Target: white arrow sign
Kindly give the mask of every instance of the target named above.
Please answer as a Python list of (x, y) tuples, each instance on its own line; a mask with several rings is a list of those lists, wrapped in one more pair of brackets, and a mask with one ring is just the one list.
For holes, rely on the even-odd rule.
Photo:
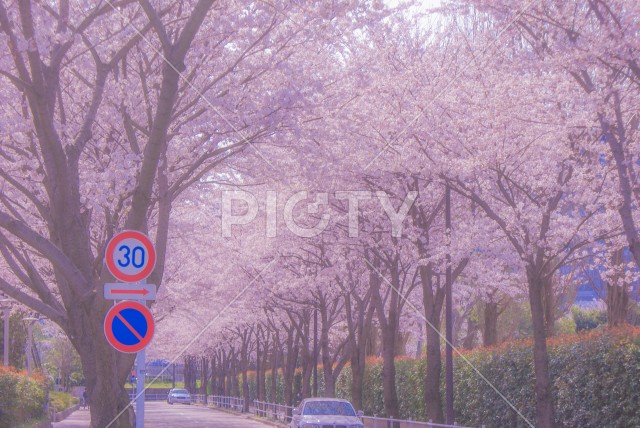
[(119, 283), (104, 283), (104, 298), (110, 300), (156, 300), (156, 285), (152, 284), (145, 284), (137, 283), (133, 284)]

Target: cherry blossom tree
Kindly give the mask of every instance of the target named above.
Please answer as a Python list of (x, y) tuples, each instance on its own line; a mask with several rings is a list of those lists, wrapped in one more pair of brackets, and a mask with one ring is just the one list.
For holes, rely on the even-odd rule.
[(101, 298), (101, 284), (111, 280), (102, 265), (105, 244), (120, 229), (136, 229), (152, 235), (158, 256), (155, 270), (149, 280), (159, 286), (163, 285), (172, 207), (189, 201), (180, 197), (191, 185), (207, 182), (214, 170), (235, 155), (245, 159), (235, 167), (248, 169), (265, 159), (256, 146), (292, 137), (304, 115), (291, 115), (292, 110), (312, 111), (323, 88), (323, 75), (305, 73), (304, 67), (312, 67), (334, 54), (327, 49), (333, 34), (357, 29), (373, 10), (369, 3), (303, 8), (294, 2), (262, 3), (215, 3), (211, 0), (154, 2), (108, 1), (92, 5), (78, 1), (52, 2), (24, 1), (0, 4), (0, 25), (5, 54), (0, 61), (4, 121), (0, 168), (3, 190), (0, 214), (1, 250), (5, 263), (0, 278), (0, 288), (10, 296), (41, 313), (60, 325), (80, 354), (90, 396), (95, 398), (91, 409), (93, 426), (131, 426), (132, 415), (124, 387), (134, 356), (119, 354), (105, 342), (101, 323), (110, 303)]

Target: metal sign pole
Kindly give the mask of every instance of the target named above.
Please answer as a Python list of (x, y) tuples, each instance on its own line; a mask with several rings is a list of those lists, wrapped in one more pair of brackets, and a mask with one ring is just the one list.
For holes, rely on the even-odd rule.
[[(136, 428), (144, 428), (145, 384), (146, 370), (145, 361), (146, 347), (137, 352), (136, 361), (136, 373), (137, 377), (136, 390)], [(147, 306), (145, 301), (139, 301), (142, 305)], [(146, 279), (139, 282), (142, 284), (146, 284)]]
[[(153, 335), (155, 325), (152, 315), (145, 304), (145, 300), (155, 300), (156, 286), (152, 284), (147, 284), (146, 279), (152, 272), (155, 266), (156, 256), (153, 244), (145, 234), (134, 230), (125, 230), (111, 238), (105, 250), (105, 264), (113, 277), (127, 284), (115, 283), (104, 284), (104, 298), (108, 300), (125, 300), (114, 305), (106, 314), (104, 324), (104, 331), (107, 341), (118, 351), (128, 353), (137, 352), (135, 363), (137, 376), (136, 393), (135, 428), (144, 428), (145, 382), (146, 372), (145, 349)], [(127, 329), (139, 339), (138, 343), (132, 344), (123, 339), (123, 328), (114, 329), (114, 323), (117, 316)], [(127, 321), (124, 319), (132, 314), (139, 314)], [(126, 309), (132, 312), (128, 315), (124, 314)]]
[(136, 374), (137, 378), (136, 385), (136, 413), (135, 411), (136, 419), (136, 428), (144, 428), (144, 409), (145, 399), (144, 395), (146, 370), (145, 369), (145, 349), (143, 349), (137, 353), (136, 360)]

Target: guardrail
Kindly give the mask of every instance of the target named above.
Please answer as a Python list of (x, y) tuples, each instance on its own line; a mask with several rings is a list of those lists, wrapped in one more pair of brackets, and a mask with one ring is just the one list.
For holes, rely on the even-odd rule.
[(205, 403), (204, 398), (205, 396), (202, 394), (191, 394), (192, 400), (194, 402), (203, 403), (203, 404)]
[[(363, 421), (365, 428), (471, 428), (457, 425), (438, 424), (436, 423), (367, 416), (362, 416), (361, 419)], [(290, 406), (262, 401), (256, 399), (249, 408), (249, 412), (258, 416), (286, 423), (290, 422), (292, 418), (292, 412), (295, 406)], [(231, 409), (239, 412), (243, 412), (244, 406), (244, 398), (225, 396), (207, 396), (208, 405), (223, 408)], [(199, 403), (204, 403), (204, 397), (201, 395), (193, 395)]]
[[(146, 394), (145, 392), (144, 398), (145, 396), (145, 401), (162, 401), (167, 399), (168, 395), (169, 394)], [(136, 394), (129, 394), (129, 398), (130, 400), (134, 400), (136, 396)]]
[[(212, 395), (214, 396), (208, 396), (208, 404), (217, 407), (231, 409), (239, 412), (243, 412), (244, 408), (244, 399), (236, 397), (224, 396)], [(199, 401), (203, 403), (203, 400)]]
[(291, 406), (265, 402), (263, 401), (254, 400), (254, 413), (258, 416), (269, 418), (287, 423), (291, 421), (292, 417), (292, 411), (295, 407)]

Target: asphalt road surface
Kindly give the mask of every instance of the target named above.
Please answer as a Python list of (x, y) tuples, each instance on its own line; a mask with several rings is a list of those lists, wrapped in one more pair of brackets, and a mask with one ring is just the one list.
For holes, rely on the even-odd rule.
[[(145, 406), (145, 428), (171, 428), (190, 427), (233, 428), (265, 428), (271, 426), (242, 416), (238, 416), (200, 406), (190, 405), (170, 405), (163, 401), (146, 401)], [(62, 422), (52, 424), (54, 428), (87, 428), (89, 424), (89, 414), (88, 410), (79, 409)]]

